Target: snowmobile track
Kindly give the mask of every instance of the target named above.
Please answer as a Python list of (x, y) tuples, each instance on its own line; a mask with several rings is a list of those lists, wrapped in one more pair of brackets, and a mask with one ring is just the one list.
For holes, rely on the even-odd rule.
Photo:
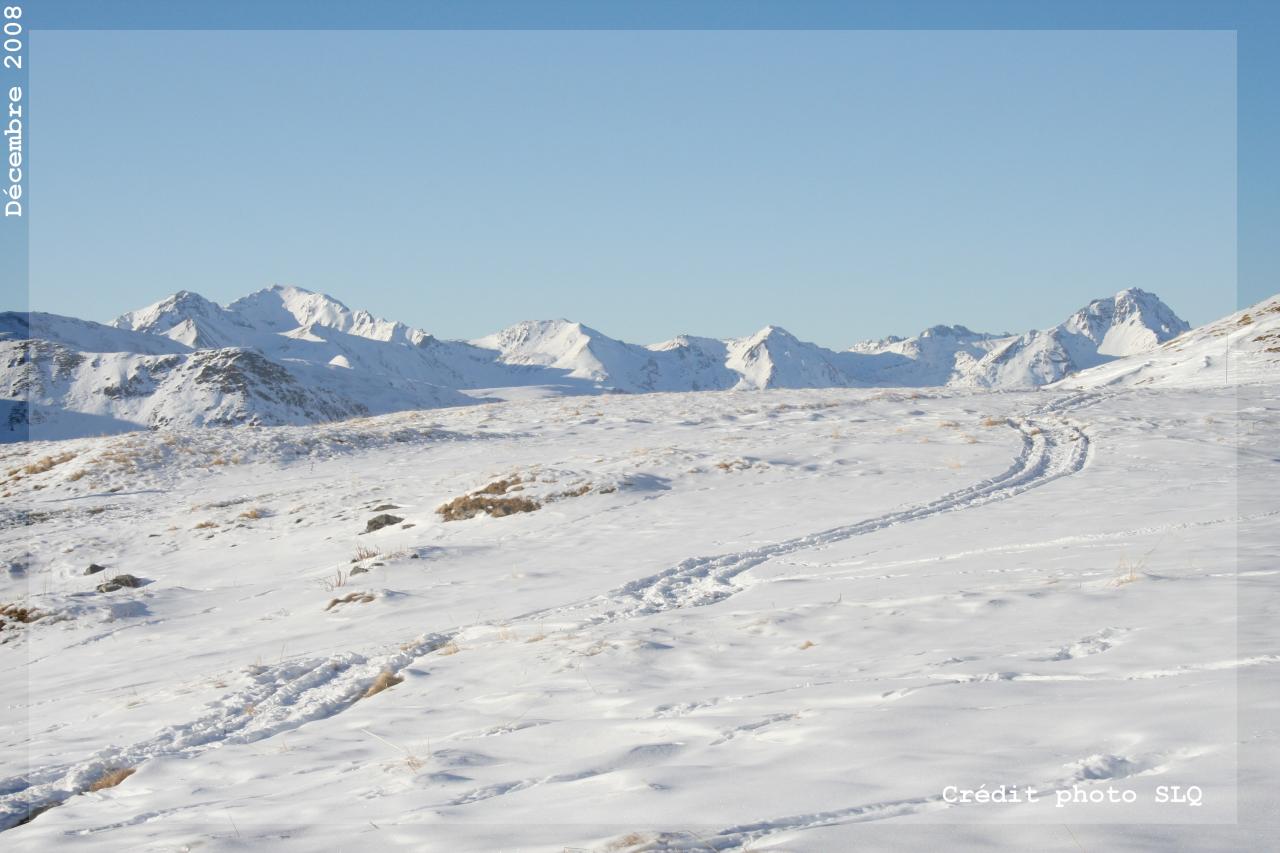
[[(126, 747), (108, 747), (79, 762), (32, 769), (23, 775), (0, 780), (0, 832), (12, 828), (84, 791), (107, 770), (136, 767), (152, 758), (180, 755), (188, 758), (221, 746), (255, 742), (340, 713), (357, 702), (382, 671), (396, 672), (450, 643), (462, 628), (421, 636), (393, 653), (367, 658), (354, 652), (254, 668), (251, 686), (213, 703), (210, 712), (191, 722), (167, 727), (153, 737)], [(615, 622), (678, 608), (709, 605), (724, 600), (742, 588), (733, 582), (738, 575), (775, 557), (824, 546), (898, 525), (1010, 498), (1083, 470), (1090, 454), (1088, 434), (1065, 417), (1065, 413), (1099, 401), (1102, 395), (1085, 393), (1059, 399), (1007, 423), (1021, 434), (1021, 448), (1010, 466), (1002, 473), (925, 503), (872, 518), (740, 552), (688, 559), (662, 572), (635, 580), (609, 593), (578, 603), (524, 614), (519, 620), (582, 615), (584, 625)]]

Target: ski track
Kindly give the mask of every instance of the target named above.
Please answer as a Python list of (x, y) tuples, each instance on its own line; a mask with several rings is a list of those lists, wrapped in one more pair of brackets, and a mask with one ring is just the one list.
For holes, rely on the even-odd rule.
[[(0, 780), (0, 833), (82, 792), (108, 770), (138, 767), (149, 759), (165, 756), (193, 757), (220, 746), (253, 743), (339, 713), (356, 703), (382, 671), (396, 672), (453, 641), (463, 628), (424, 635), (401, 646), (399, 652), (371, 659), (354, 652), (251, 668), (252, 685), (212, 704), (209, 712), (192, 722), (166, 727), (151, 738), (126, 747), (108, 746), (82, 761), (33, 769), (22, 775)], [(1091, 447), (1085, 431), (1065, 418), (1065, 413), (1101, 401), (1101, 393), (1087, 392), (1060, 398), (1006, 423), (1020, 432), (1023, 444), (1009, 468), (1002, 473), (919, 506), (736, 553), (687, 559), (671, 569), (631, 582), (611, 592), (580, 603), (530, 612), (517, 619), (536, 619), (593, 611), (583, 625), (595, 625), (682, 608), (717, 603), (742, 590), (733, 580), (746, 571), (776, 557), (823, 546), (937, 515), (1007, 499), (1084, 469)], [(869, 805), (806, 817), (811, 825), (889, 817), (930, 805), (932, 798)], [(748, 842), (768, 832), (805, 828), (798, 819), (789, 818), (719, 833), (729, 847)], [(504, 794), (529, 785), (517, 783), (462, 802)], [(560, 775), (534, 782), (560, 781)]]
[[(731, 826), (709, 835), (674, 832), (662, 833), (635, 850), (654, 851), (719, 851), (743, 848), (777, 833), (877, 820), (944, 810), (953, 807), (939, 794), (862, 804), (844, 808), (793, 815)], [(1046, 799), (1056, 791), (1069, 789), (1075, 785), (1100, 781), (1111, 781), (1162, 772), (1170, 761), (1183, 755), (1151, 754), (1133, 757), (1110, 754), (1095, 754), (1064, 765), (1073, 770), (1068, 775), (1037, 784), (1011, 786), (1019, 790), (1034, 789), (1037, 796)]]

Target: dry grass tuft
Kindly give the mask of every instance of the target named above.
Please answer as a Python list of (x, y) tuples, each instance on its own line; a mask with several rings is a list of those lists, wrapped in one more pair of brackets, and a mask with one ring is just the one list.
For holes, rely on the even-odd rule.
[(577, 497), (585, 495), (590, 492), (592, 488), (592, 484), (588, 482), (576, 488), (571, 489), (558, 493), (550, 499), (555, 500)]
[(375, 548), (369, 548), (362, 545), (356, 547), (355, 555), (350, 562), (357, 563), (362, 561), (371, 559), (380, 555), (380, 551)]
[(338, 569), (332, 577), (324, 579), (321, 583), (327, 591), (332, 591), (335, 589), (345, 586), (349, 579), (349, 574)]
[(1150, 552), (1137, 560), (1131, 560), (1125, 556), (1120, 559), (1117, 568), (1117, 576), (1112, 582), (1113, 586), (1118, 587), (1134, 582), (1142, 577), (1141, 573), (1145, 568)]
[(494, 495), (503, 495), (522, 483), (520, 476), (501, 479), (488, 484), (472, 494), (481, 495), (485, 494)]
[(22, 469), (23, 473), (30, 475), (43, 473), (74, 458), (77, 454), (73, 452), (67, 452), (54, 456), (45, 456), (34, 462), (26, 465)]
[(1005, 420), (992, 416), (988, 416), (981, 421), (981, 425), (986, 428), (990, 428), (1000, 426), (1005, 424)]
[(342, 597), (332, 599), (324, 609), (327, 611), (339, 605), (351, 603), (369, 603), (375, 600), (375, 596), (369, 593), (352, 592)]
[(135, 768), (117, 768), (107, 771), (91, 783), (87, 790), (91, 792), (99, 791), (117, 786), (130, 776), (135, 773)]
[(403, 678), (388, 670), (383, 670), (366, 691), (363, 698), (368, 698), (389, 688), (403, 682)]
[(523, 497), (494, 497), (480, 492), (456, 498), (438, 507), (435, 512), (445, 521), (452, 521), (470, 519), (483, 512), (492, 517), (499, 518), (518, 513), (532, 512), (541, 508), (541, 504), (535, 500)]
[(943, 420), (938, 423), (938, 428), (951, 429), (959, 428), (960, 424), (956, 421), (952, 420)]
[(41, 618), (44, 614), (34, 609), (15, 604), (0, 605), (0, 616), (12, 621), (28, 624)]
[(456, 654), (461, 651), (461, 647), (454, 641), (450, 641), (436, 649), (437, 654), (446, 656)]
[(268, 516), (268, 511), (260, 507), (254, 507), (240, 512), (238, 518), (249, 520), (256, 520), (264, 518)]
[(209, 520), (205, 520), (196, 524), (193, 529), (197, 530), (215, 528), (219, 526), (217, 522)]

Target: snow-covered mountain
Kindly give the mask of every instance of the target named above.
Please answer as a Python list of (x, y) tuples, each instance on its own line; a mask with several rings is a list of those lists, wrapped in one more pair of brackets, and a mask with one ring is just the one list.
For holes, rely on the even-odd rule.
[(1280, 370), (1280, 296), (1274, 296), (1248, 308), (1185, 333), (1154, 348), (1137, 352), (1070, 376), (1058, 382), (1054, 387), (1075, 388), (1093, 388), (1105, 386), (1174, 386), (1183, 387), (1249, 383), (1274, 380)]
[(768, 326), (747, 337), (725, 340), (687, 335), (649, 346), (626, 343), (571, 320), (527, 321), (471, 342), (438, 339), (425, 331), (350, 308), (331, 297), (299, 288), (274, 286), (223, 306), (184, 290), (105, 325), (51, 314), (0, 314), (0, 391), (9, 440), (24, 436), (31, 424), (39, 437), (49, 438), (170, 425), (301, 424), (412, 409), (469, 404), (517, 388), (540, 387), (545, 394), (889, 386), (1037, 387), (1079, 371), (1150, 350), (1186, 330), (1187, 325), (1153, 294), (1134, 289), (1095, 301), (1051, 329), (1016, 336), (978, 333), (961, 326), (935, 326), (912, 338), (887, 338), (839, 352), (799, 340), (781, 327)]
[(1021, 335), (976, 333), (962, 326), (935, 326), (912, 338), (891, 338), (855, 345), (849, 352), (863, 357), (855, 373), (875, 385), (943, 385), (990, 388), (1033, 388), (1057, 381), (1068, 375), (1124, 356), (1146, 351), (1188, 330), (1189, 326), (1155, 295), (1136, 288), (1122, 291), (1112, 297), (1094, 300), (1063, 322), (1047, 330), (1033, 330)]
[(961, 372), (955, 384), (994, 388), (1037, 387), (1058, 381), (1071, 374), (1122, 357), (1146, 351), (1187, 331), (1190, 327), (1153, 294), (1137, 289), (1123, 290), (1112, 298), (1095, 300), (1062, 323), (1048, 330), (1029, 332), (1006, 342)]
[(893, 386), (940, 386), (953, 382), (966, 375), (973, 365), (1012, 337), (1008, 334), (996, 335), (974, 332), (963, 326), (938, 325), (930, 328), (911, 338), (889, 337), (876, 341), (857, 344), (847, 352), (860, 358), (845, 357), (858, 365), (860, 372), (875, 384)]
[(728, 341), (726, 366), (742, 377), (734, 387), (751, 389), (840, 387), (861, 384), (834, 363), (840, 358), (838, 354), (814, 344), (800, 341), (784, 329), (774, 326), (768, 326), (750, 337)]

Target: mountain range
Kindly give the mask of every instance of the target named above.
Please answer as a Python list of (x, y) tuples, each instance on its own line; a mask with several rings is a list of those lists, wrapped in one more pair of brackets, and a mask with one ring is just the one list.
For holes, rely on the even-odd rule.
[(1188, 331), (1189, 326), (1155, 295), (1135, 288), (1093, 301), (1056, 326), (1019, 335), (978, 333), (961, 326), (934, 326), (913, 337), (864, 342), (839, 352), (800, 340), (778, 326), (768, 326), (747, 337), (725, 340), (687, 335), (647, 346), (620, 341), (582, 324), (565, 320), (526, 321), (473, 341), (442, 340), (416, 328), (351, 309), (332, 297), (295, 287), (272, 286), (223, 306), (185, 290), (105, 324), (45, 313), (0, 313), (0, 388), (7, 439), (64, 437), (170, 426), (302, 424), (405, 410), (459, 405), (529, 395), (789, 388), (950, 386), (997, 389), (1033, 388), (1058, 382), (1081, 371), (1148, 353)]

